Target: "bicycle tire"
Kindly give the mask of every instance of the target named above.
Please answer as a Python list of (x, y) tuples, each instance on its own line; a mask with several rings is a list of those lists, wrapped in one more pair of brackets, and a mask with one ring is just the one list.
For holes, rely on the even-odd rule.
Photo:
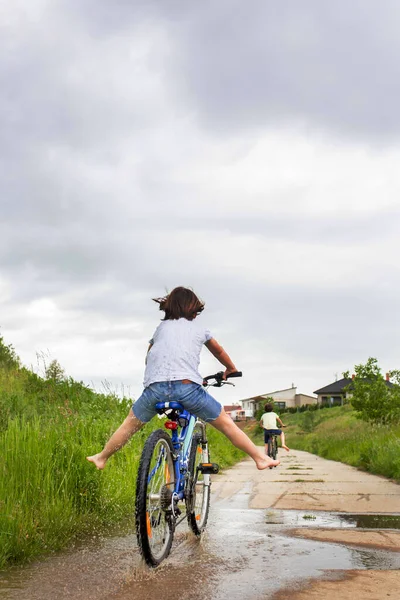
[(135, 513), (137, 541), (139, 549), (146, 563), (153, 568), (157, 566), (170, 554), (174, 532), (174, 519), (170, 509), (174, 487), (174, 475), (173, 448), (171, 438), (167, 433), (160, 429), (151, 433), (146, 442), (141, 456), (137, 478), (136, 493), (136, 506)]
[(275, 436), (273, 447), (274, 448), (273, 453), (274, 451), (274, 455), (273, 457), (275, 461), (278, 455), (278, 438)]
[(268, 447), (267, 452), (268, 456), (274, 460), (276, 460), (276, 458), (278, 453), (277, 440), (276, 436), (270, 435), (268, 441)]
[(196, 536), (200, 536), (204, 530), (206, 526), (208, 518), (210, 503), (210, 490), (211, 482), (209, 474), (203, 474), (199, 471), (198, 467), (200, 463), (209, 463), (209, 455), (208, 442), (204, 440), (201, 433), (194, 433), (192, 441), (188, 464), (188, 481), (186, 495), (186, 508), (188, 523), (190, 528)]
[(276, 436), (273, 436), (272, 443), (272, 453), (271, 458), (273, 458), (273, 460), (276, 460), (277, 454), (278, 453), (277, 440)]
[(272, 451), (273, 453), (272, 446), (272, 436), (270, 435), (268, 439), (267, 451), (267, 455), (271, 458), (272, 458)]

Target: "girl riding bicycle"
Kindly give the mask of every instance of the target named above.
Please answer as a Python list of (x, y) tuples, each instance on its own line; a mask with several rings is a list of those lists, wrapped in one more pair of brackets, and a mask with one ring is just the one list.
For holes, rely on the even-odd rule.
[(204, 305), (191, 289), (178, 286), (165, 297), (153, 299), (165, 314), (164, 318), (156, 330), (150, 342), (147, 354), (143, 393), (133, 405), (126, 419), (109, 440), (101, 452), (86, 459), (91, 462), (99, 469), (103, 469), (108, 459), (128, 442), (137, 431), (156, 414), (155, 406), (157, 402), (176, 401), (181, 403), (187, 410), (223, 433), (233, 444), (251, 457), (259, 470), (279, 465), (279, 461), (271, 459), (262, 452), (234, 422), (221, 406), (203, 387), (203, 380), (198, 371), (201, 350), (204, 344), (225, 368), (224, 377), (237, 371), (230, 357), (213, 337), (211, 333), (194, 319), (204, 310)]

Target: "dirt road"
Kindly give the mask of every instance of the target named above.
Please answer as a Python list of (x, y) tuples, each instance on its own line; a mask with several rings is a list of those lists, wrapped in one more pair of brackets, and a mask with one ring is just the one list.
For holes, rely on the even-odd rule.
[(400, 486), (381, 478), (368, 475), (349, 467), (297, 451), (282, 457), (282, 465), (276, 469), (258, 472), (248, 459), (214, 478), (212, 502), (209, 525), (200, 542), (189, 533), (185, 523), (179, 526), (170, 557), (158, 569), (151, 571), (140, 561), (133, 533), (92, 540), (79, 547), (24, 568), (19, 568), (0, 574), (0, 600), (17, 600), (125, 600), (134, 598), (171, 600), (179, 596), (182, 600), (235, 599), (245, 600), (278, 599), (305, 600), (361, 597), (365, 600), (377, 600), (400, 597), (400, 534), (397, 530), (400, 519)]
[[(366, 600), (380, 600), (384, 598), (400, 598), (400, 532), (395, 530), (400, 528), (400, 486), (384, 478), (371, 475), (342, 464), (299, 451), (293, 451), (283, 457), (281, 465), (268, 479), (258, 472), (252, 474), (252, 483), (248, 490), (248, 505), (250, 509), (265, 509), (267, 522), (274, 526), (284, 526), (281, 530), (297, 548), (301, 557), (303, 551), (298, 544), (300, 540), (314, 540), (322, 543), (318, 548), (318, 559), (313, 561), (319, 572), (307, 575), (309, 562), (299, 578), (294, 577), (286, 585), (280, 575), (281, 590), (277, 593), (260, 594), (260, 598), (303, 600), (323, 599), (328, 600), (362, 598)], [(245, 461), (225, 473), (214, 483), (214, 493), (219, 501), (233, 499), (248, 486), (248, 462)], [(326, 563), (322, 557), (328, 552)]]

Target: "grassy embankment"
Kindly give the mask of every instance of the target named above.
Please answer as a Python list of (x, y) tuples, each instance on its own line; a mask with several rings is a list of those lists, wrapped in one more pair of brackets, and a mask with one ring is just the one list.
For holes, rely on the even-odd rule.
[[(396, 480), (400, 482), (400, 424), (394, 425), (373, 425), (359, 420), (351, 406), (346, 406), (292, 414), (284, 414), (281, 418), (287, 426), (285, 430), (286, 440), (290, 448), (308, 451), (328, 459), (339, 461), (359, 468), (374, 474), (378, 474)], [(253, 431), (253, 437), (259, 445), (263, 443), (261, 428), (255, 424)]]
[[(100, 529), (104, 532), (113, 524), (122, 523), (131, 528), (133, 523), (136, 472), (141, 451), (145, 440), (151, 430), (161, 426), (157, 418), (134, 437), (128, 446), (113, 457), (105, 470), (101, 473), (85, 460), (85, 455), (99, 451), (108, 437), (124, 419), (131, 405), (130, 399), (119, 400), (115, 395), (97, 394), (82, 384), (69, 379), (58, 381), (45, 379), (20, 366), (18, 360), (3, 343), (0, 336), (0, 568), (15, 563), (20, 563), (67, 546), (78, 537)], [(236, 462), (243, 456), (222, 435), (210, 428), (209, 434), (212, 458), (224, 468)]]

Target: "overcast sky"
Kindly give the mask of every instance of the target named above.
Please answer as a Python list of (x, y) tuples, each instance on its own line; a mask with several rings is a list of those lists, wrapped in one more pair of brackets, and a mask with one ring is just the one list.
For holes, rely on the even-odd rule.
[[(141, 393), (146, 345), (162, 315), (151, 299), (178, 285), (191, 286), (207, 304), (201, 319), (245, 374), (235, 387), (215, 392), (223, 403), (296, 385), (299, 393), (311, 393), (374, 355), (384, 371), (400, 367), (399, 276), (400, 236), (400, 5), (398, 1), (290, 0), (217, 0), (0, 0), (0, 334), (15, 347), (24, 364), (40, 372), (37, 352), (48, 362), (56, 357), (69, 375), (101, 390), (103, 382), (136, 398)], [(203, 376), (220, 368), (205, 348), (201, 364)]]

